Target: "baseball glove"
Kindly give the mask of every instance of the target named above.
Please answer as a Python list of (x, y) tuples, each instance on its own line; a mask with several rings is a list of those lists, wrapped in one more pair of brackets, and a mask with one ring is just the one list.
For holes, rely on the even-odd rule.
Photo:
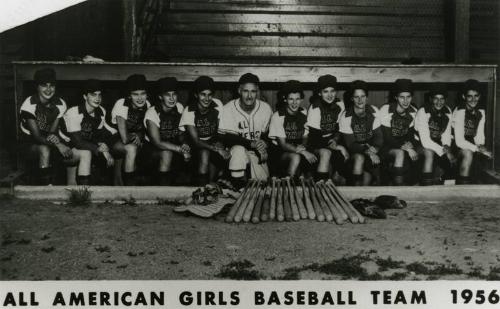
[(381, 195), (377, 197), (376, 197), (374, 201), (373, 202), (377, 205), (383, 209), (402, 209), (406, 207), (407, 205), (406, 201), (398, 199), (398, 197), (390, 195)]
[(358, 211), (364, 216), (377, 219), (386, 219), (387, 217), (385, 211), (376, 204), (370, 200), (366, 199), (360, 199), (357, 199), (350, 201), (354, 208)]

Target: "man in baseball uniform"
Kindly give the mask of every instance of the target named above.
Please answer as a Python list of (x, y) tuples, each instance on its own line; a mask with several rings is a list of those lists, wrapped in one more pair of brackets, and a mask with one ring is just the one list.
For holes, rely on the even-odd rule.
[(264, 180), (268, 178), (269, 174), (267, 163), (267, 143), (265, 140), (267, 137), (270, 119), (272, 115), (272, 110), (268, 103), (258, 99), (259, 91), (259, 79), (255, 74), (247, 73), (240, 77), (238, 90), (239, 98), (228, 102), (222, 109), (218, 132), (220, 133), (222, 139), (230, 148), (231, 157), (229, 163), (229, 168), (235, 187), (242, 187), (246, 181), (245, 174), (248, 164), (250, 167), (250, 174), (252, 178)]
[(464, 83), (462, 98), (464, 100), (456, 107), (453, 113), (453, 127), (455, 135), (455, 143), (459, 150), (459, 175), (456, 184), (469, 184), (472, 182), (471, 177), (471, 168), (474, 160), (475, 154), (482, 154), (489, 158), (493, 155), (485, 148), (485, 125), (486, 117), (485, 110), (479, 105), (481, 97), (481, 87), (479, 81), (470, 79)]
[(67, 108), (66, 103), (56, 95), (56, 74), (54, 70), (50, 68), (35, 71), (34, 77), (37, 93), (27, 98), (22, 104), (20, 110), (20, 127), (21, 131), (20, 140), (21, 144), (28, 149), (23, 149), (22, 153), (27, 153), (37, 161), (36, 165), (38, 169), (38, 183), (42, 185), (49, 185), (52, 181), (51, 162), (55, 154), (60, 154), (64, 158), (69, 158), (72, 156), (71, 149), (61, 142), (57, 134), (59, 127), (59, 121), (63, 116)]
[(115, 177), (114, 179), (115, 185), (122, 185), (122, 159), (124, 163), (123, 170), (123, 183), (126, 185), (135, 185), (136, 157), (144, 142), (145, 136), (145, 129), (143, 121), (146, 111), (151, 105), (147, 99), (147, 83), (144, 75), (134, 74), (127, 78), (128, 97), (119, 99), (115, 104), (112, 110), (111, 117), (112, 124), (116, 125), (120, 139), (114, 144), (113, 149), (116, 153), (120, 154), (123, 158), (117, 158), (115, 169)]

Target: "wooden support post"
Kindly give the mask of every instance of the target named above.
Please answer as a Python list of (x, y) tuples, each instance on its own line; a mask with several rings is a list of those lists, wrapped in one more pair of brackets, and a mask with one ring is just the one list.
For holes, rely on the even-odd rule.
[(454, 0), (455, 7), (454, 14), (454, 57), (455, 63), (469, 63), (470, 36), (469, 34), (470, 30), (470, 0)]
[(125, 61), (134, 61), (137, 55), (137, 9), (136, 0), (123, 0), (122, 14), (123, 22), (123, 56)]

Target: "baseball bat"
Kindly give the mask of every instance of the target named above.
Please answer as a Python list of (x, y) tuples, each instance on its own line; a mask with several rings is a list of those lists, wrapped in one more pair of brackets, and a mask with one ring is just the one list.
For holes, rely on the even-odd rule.
[(358, 218), (358, 222), (360, 223), (364, 223), (365, 219), (352, 205), (337, 189), (331, 180), (328, 181), (330, 182), (327, 182), (331, 189), (331, 191), (335, 193), (338, 198), (338, 199), (342, 201), (342, 205), (345, 209), (349, 211)]
[(314, 193), (323, 212), (325, 216), (326, 221), (333, 221), (333, 215), (330, 210), (328, 206), (322, 197), (320, 191), (319, 193), (319, 189), (313, 179), (310, 179), (310, 183), (311, 189)]
[(276, 180), (276, 192), (277, 190), (276, 199), (277, 197), (276, 206), (276, 219), (281, 222), (282, 220), (283, 222), (285, 218), (284, 215), (283, 194), (281, 186), (281, 182), (278, 178), (278, 180)]
[(277, 191), (277, 181), (276, 177), (272, 177), (272, 184), (270, 201), (269, 220), (273, 221), (276, 217), (276, 211)]
[(300, 220), (300, 215), (297, 203), (295, 199), (295, 196), (294, 191), (292, 188), (290, 180), (290, 177), (287, 176), (285, 179), (289, 196), (291, 209), (292, 215), (293, 220), (296, 221)]
[(318, 200), (313, 187), (312, 187), (310, 182), (312, 181), (307, 180), (307, 184), (311, 199), (314, 210), (316, 214), (316, 217), (318, 221), (325, 221), (325, 215), (321, 206)]
[(265, 184), (263, 184), (260, 189), (258, 197), (254, 208), (252, 213), (252, 217), (251, 219), (252, 223), (259, 223), (261, 214), (262, 207), (264, 199), (264, 197), (267, 185)]
[(324, 185), (324, 181), (320, 180), (317, 184), (318, 189), (321, 195), (321, 196), (329, 208), (332, 214), (334, 219), (337, 224), (343, 224), (346, 219), (347, 219), (347, 215), (342, 211), (339, 210), (333, 201), (332, 202), (326, 192)]
[(248, 193), (253, 183), (253, 180), (250, 180), (246, 185), (240, 195), (237, 199), (228, 213), (225, 220), (227, 223), (233, 222), (234, 218), (235, 215), (245, 197)]
[(298, 188), (293, 178), (291, 180), (291, 184), (294, 192), (296, 201), (297, 203), (300, 216), (301, 219), (306, 219), (308, 218), (308, 214), (303, 201), (302, 198), (302, 196), (299, 192)]
[(242, 219), (245, 222), (250, 222), (252, 215), (254, 209), (257, 203), (258, 198), (261, 190), (261, 183), (258, 179), (257, 184), (257, 185), (250, 200), (249, 201), (245, 209)]
[(265, 222), (269, 220), (270, 204), (271, 192), (272, 188), (268, 185), (267, 184), (264, 196), (263, 206), (262, 207), (261, 216), (260, 220), (263, 222)]
[(258, 184), (258, 182), (256, 179), (253, 183), (252, 187), (249, 190), (249, 192), (247, 196), (245, 196), (245, 199), (244, 199), (235, 215), (234, 220), (234, 222), (240, 222), (242, 219), (246, 209), (249, 203), (253, 196), (255, 189)]
[(359, 219), (356, 213), (353, 212), (344, 202), (337, 194), (335, 190), (331, 187), (329, 182), (328, 181), (325, 183), (325, 187), (327, 191), (327, 193), (329, 193), (333, 199), (337, 201), (338, 205), (342, 208), (352, 223), (359, 223)]
[(310, 197), (308, 188), (306, 186), (304, 182), (304, 177), (302, 176), (300, 176), (300, 180), (304, 197), (305, 205), (308, 214), (308, 218), (313, 220), (316, 219), (316, 214)]
[(290, 200), (288, 186), (286, 185), (286, 181), (287, 180), (283, 179), (281, 180), (283, 189), (283, 198), (284, 212), (285, 220), (288, 221), (292, 221), (293, 218), (292, 211), (290, 203)]

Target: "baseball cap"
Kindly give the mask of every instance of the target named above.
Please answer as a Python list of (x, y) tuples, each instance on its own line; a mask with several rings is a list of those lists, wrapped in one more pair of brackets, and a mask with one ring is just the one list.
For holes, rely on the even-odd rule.
[(335, 76), (328, 74), (326, 75), (320, 76), (317, 81), (319, 89), (321, 90), (326, 88), (331, 87), (336, 88), (337, 86), (337, 79)]
[(469, 90), (473, 90), (479, 92), (480, 92), (480, 85), (479, 81), (478, 81), (474, 79), (470, 79), (466, 81), (465, 82), (463, 88), (464, 93), (468, 91)]
[(146, 78), (144, 75), (140, 74), (133, 74), (127, 78), (127, 86), (129, 91), (142, 90), (146, 90), (147, 86)]
[(171, 91), (177, 91), (178, 83), (176, 78), (174, 77), (166, 77), (159, 79), (157, 82), (158, 92), (161, 94)]
[(395, 82), (394, 86), (394, 90), (396, 94), (398, 94), (404, 92), (408, 92), (413, 93), (413, 85), (412, 80), (408, 79), (397, 79)]
[(258, 77), (255, 75), (251, 73), (245, 73), (240, 77), (239, 82), (240, 85), (244, 84), (249, 83), (259, 84), (260, 81)]
[(360, 80), (356, 80), (352, 82), (351, 82), (349, 90), (352, 92), (357, 89), (361, 89), (365, 91), (366, 95), (368, 92), (368, 84), (364, 81)]
[(447, 93), (448, 94), (446, 85), (441, 83), (433, 83), (430, 88), (429, 95), (432, 97), (439, 94), (444, 95), (442, 96), (447, 97)]
[(303, 91), (302, 86), (300, 82), (296, 80), (290, 80), (286, 82), (285, 82), (282, 89), (282, 92), (285, 96), (291, 93), (301, 93), (302, 95)]
[(213, 79), (207, 76), (199, 76), (194, 82), (194, 87), (196, 92), (200, 92), (205, 90), (209, 90), (213, 91), (214, 87), (215, 87), (215, 83)]
[(85, 80), (84, 89), (83, 87), (84, 94), (91, 93), (98, 91), (102, 91), (102, 85), (100, 81), (96, 79), (90, 79), (86, 81)]
[(52, 84), (56, 82), (56, 73), (54, 69), (50, 68), (42, 68), (44, 69), (37, 70), (34, 74), (34, 79), (37, 84), (37, 85), (49, 83), (53, 83)]

